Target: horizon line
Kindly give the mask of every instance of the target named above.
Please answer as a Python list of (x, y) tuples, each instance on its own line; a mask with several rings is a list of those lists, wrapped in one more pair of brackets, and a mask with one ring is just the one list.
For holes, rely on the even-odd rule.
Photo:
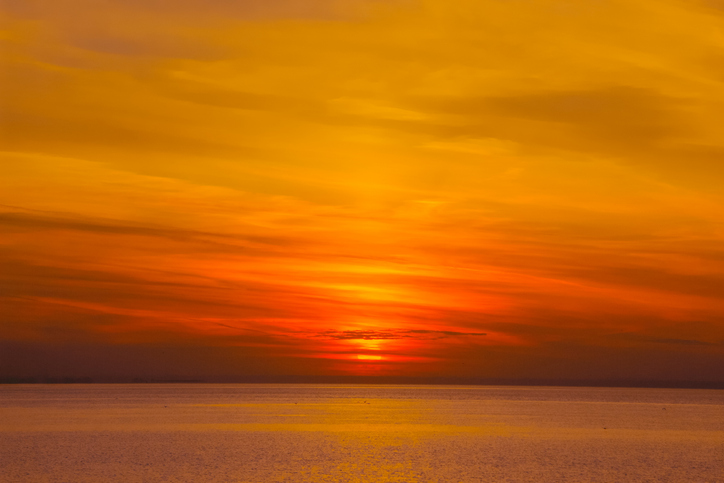
[(453, 386), (507, 386), (629, 388), (696, 389), (724, 389), (724, 381), (703, 381), (616, 379), (554, 379), (532, 378), (475, 378), (388, 376), (239, 376), (196, 378), (178, 377), (53, 377), (48, 376), (0, 377), (0, 385), (23, 384), (359, 384)]

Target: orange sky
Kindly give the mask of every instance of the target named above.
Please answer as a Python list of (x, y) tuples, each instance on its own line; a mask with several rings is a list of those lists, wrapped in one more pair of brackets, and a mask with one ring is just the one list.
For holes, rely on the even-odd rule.
[(0, 376), (57, 375), (107, 376), (382, 375), (389, 376), (724, 381), (724, 46), (724, 1), (704, 0), (5, 0), (1, 16), (0, 289)]

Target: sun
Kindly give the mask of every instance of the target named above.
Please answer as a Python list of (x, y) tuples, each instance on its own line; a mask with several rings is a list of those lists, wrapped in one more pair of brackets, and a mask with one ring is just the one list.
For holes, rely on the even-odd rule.
[(359, 354), (356, 356), (358, 360), (365, 361), (380, 361), (384, 359), (383, 356), (379, 355)]
[(360, 353), (356, 354), (356, 359), (360, 361), (381, 361), (386, 359), (383, 355), (379, 354), (383, 347), (385, 340), (375, 339), (355, 339), (350, 341)]

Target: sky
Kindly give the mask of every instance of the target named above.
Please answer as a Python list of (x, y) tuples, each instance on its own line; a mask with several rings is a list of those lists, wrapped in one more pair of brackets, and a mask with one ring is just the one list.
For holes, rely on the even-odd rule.
[(0, 137), (0, 376), (197, 378), (303, 376), (363, 376), (537, 380), (724, 381), (724, 13), (722, 0), (6, 0), (1, 7)]

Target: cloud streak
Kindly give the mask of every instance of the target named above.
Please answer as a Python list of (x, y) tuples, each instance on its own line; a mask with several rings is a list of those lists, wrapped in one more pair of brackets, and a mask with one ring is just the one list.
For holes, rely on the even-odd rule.
[(330, 330), (311, 335), (312, 338), (339, 340), (384, 340), (405, 339), (428, 340), (438, 340), (450, 337), (483, 336), (487, 335), (486, 333), (474, 332), (462, 332), (438, 330), (410, 329), (391, 329), (389, 330), (350, 330), (342, 331)]

